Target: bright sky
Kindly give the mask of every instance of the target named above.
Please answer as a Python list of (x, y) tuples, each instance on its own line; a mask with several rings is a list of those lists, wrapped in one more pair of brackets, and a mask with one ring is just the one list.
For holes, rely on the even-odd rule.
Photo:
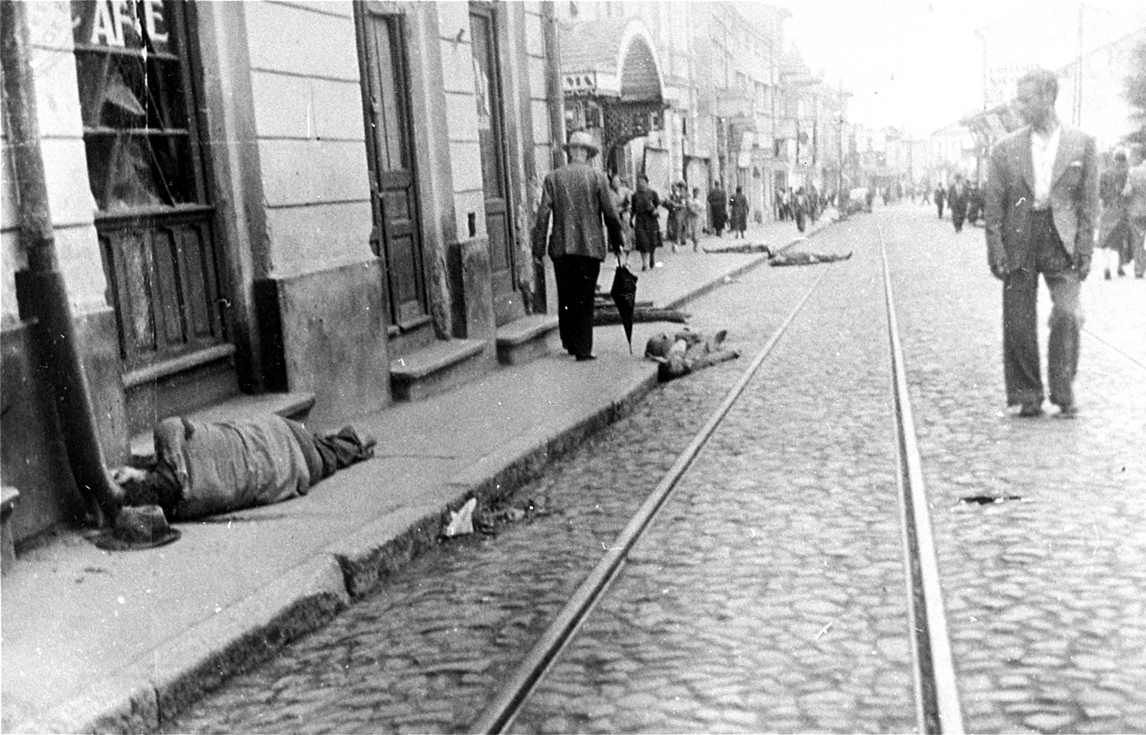
[[(826, 82), (840, 82), (854, 94), (849, 101), (849, 119), (874, 126), (895, 125), (922, 137), (982, 107), (983, 46), (975, 34), (976, 29), (1005, 16), (1027, 12), (1035, 29), (1046, 12), (1054, 10), (1073, 18), (1080, 3), (1060, 1), (1034, 3), (1026, 0), (770, 0), (789, 9), (792, 15), (786, 26), (789, 38), (797, 45), (813, 73), (822, 68)], [(1097, 14), (1129, 17), (1141, 14), (1146, 4), (1138, 0), (1086, 0), (1086, 6)], [(1040, 52), (1032, 38), (1032, 55)], [(1128, 23), (1127, 32), (1136, 24)]]

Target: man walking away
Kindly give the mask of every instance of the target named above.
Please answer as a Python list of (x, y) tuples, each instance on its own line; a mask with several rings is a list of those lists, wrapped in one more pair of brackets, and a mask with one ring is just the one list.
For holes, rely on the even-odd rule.
[(711, 225), (715, 234), (720, 237), (727, 221), (727, 210), (728, 198), (719, 180), (714, 183), (712, 190), (708, 193), (708, 202)]
[(967, 212), (968, 202), (968, 191), (961, 174), (956, 174), (955, 179), (949, 190), (947, 195), (948, 203), (954, 228), (956, 233), (961, 233)]
[(1135, 277), (1141, 279), (1146, 275), (1146, 162), (1144, 162), (1144, 152), (1141, 144), (1133, 147), (1134, 165), (1128, 173), (1126, 186), (1122, 192), (1128, 199), (1128, 210), (1132, 231), (1132, 248), (1134, 263)]
[(1098, 225), (1098, 247), (1104, 252), (1099, 257), (1105, 257), (1104, 278), (1110, 281), (1112, 277), (1111, 270), (1112, 262), (1119, 276), (1124, 276), (1123, 264), (1129, 260), (1126, 256), (1130, 251), (1132, 236), (1132, 230), (1128, 212), (1128, 197), (1122, 195), (1127, 183), (1129, 168), (1128, 159), (1125, 151), (1117, 150), (1106, 163), (1099, 179), (1099, 196), (1102, 207)]
[[(601, 264), (607, 253), (606, 238), (601, 221), (607, 229), (608, 249), (619, 252), (624, 246), (621, 223), (615, 208), (613, 194), (604, 173), (589, 166), (587, 161), (598, 153), (591, 136), (584, 131), (575, 131), (565, 147), (569, 160), (568, 164), (548, 174), (544, 181), (541, 201), (532, 232), (532, 248), (535, 261), (540, 262), (546, 250), (546, 241), (548, 235), (548, 253), (552, 259), (558, 294), (559, 333), (564, 348), (579, 361), (592, 360), (594, 298)], [(550, 234), (550, 217), (554, 225)]]
[(1037, 311), (1038, 276), (1043, 275), (1052, 299), (1047, 371), (1051, 402), (1059, 406), (1061, 417), (1069, 418), (1078, 414), (1072, 389), (1079, 359), (1079, 338), (1082, 319), (1080, 287), (1090, 271), (1098, 206), (1098, 177), (1095, 139), (1079, 130), (1061, 124), (1054, 109), (1059, 85), (1053, 72), (1035, 69), (1019, 78), (1015, 105), (1027, 125), (1000, 140), (991, 152), (986, 205), (986, 237), (990, 272), (1003, 282), (1003, 360), (1008, 406), (1020, 406), (1019, 417), (1041, 416), (1044, 393), (1041, 377)]
[(938, 213), (938, 218), (943, 220), (943, 212), (946, 193), (941, 184), (935, 189), (934, 195)]

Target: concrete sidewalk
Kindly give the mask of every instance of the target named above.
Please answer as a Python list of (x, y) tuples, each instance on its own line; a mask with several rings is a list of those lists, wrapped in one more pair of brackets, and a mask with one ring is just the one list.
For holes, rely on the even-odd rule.
[[(23, 552), (2, 584), (2, 732), (150, 731), (224, 679), (327, 620), (438, 539), (447, 510), (476, 495), (481, 503), (495, 500), (541, 472), (548, 461), (574, 447), (588, 435), (624, 415), (656, 382), (656, 364), (640, 359), (645, 339), (664, 325), (637, 324), (631, 357), (620, 326), (595, 329), (596, 362), (576, 363), (555, 349), (551, 356), (520, 366), (504, 367), (448, 393), (352, 420), (354, 425), (380, 438), (375, 459), (349, 468), (322, 482), (309, 495), (286, 503), (179, 525), (183, 538), (170, 545), (145, 551), (108, 553), (93, 546), (82, 531), (61, 532), (37, 548)], [(764, 260), (763, 256), (674, 252), (664, 250), (663, 267), (639, 273), (638, 299), (662, 307), (677, 306)], [(711, 249), (750, 242), (782, 247), (802, 239), (790, 222), (751, 227), (748, 240), (708, 237), (700, 245)], [(609, 260), (600, 277), (607, 291), (614, 271)]]

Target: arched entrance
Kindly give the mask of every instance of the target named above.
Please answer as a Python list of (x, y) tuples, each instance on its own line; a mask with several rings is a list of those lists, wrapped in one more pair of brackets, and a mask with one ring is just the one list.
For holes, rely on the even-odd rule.
[(607, 169), (629, 174), (643, 172), (645, 145), (629, 145), (638, 139), (656, 137), (659, 148), (667, 148), (667, 141), (663, 141), (665, 102), (663, 81), (656, 49), (648, 30), (640, 20), (631, 19), (623, 23), (612, 20), (564, 24), (561, 28), (562, 68), (568, 124), (571, 129), (586, 129), (599, 140), (601, 151), (601, 165)]

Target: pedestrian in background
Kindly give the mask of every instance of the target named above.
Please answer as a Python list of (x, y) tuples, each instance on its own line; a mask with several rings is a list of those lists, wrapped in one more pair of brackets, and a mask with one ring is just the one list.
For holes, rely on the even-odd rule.
[(610, 177), (610, 187), (613, 194), (613, 203), (622, 226), (622, 233), (623, 243), (621, 251), (623, 262), (627, 265), (632, 248), (632, 232), (630, 222), (632, 192), (619, 174), (614, 172)]
[(688, 192), (686, 184), (682, 181), (674, 184), (668, 205), (669, 216), (668, 237), (672, 245), (672, 252), (678, 252), (678, 245), (682, 246), (686, 243), (685, 222), (687, 215)]
[(938, 217), (939, 219), (943, 219), (944, 204), (945, 203), (946, 193), (941, 183), (936, 188), (934, 194), (935, 203), (937, 207)]
[(647, 175), (641, 174), (637, 180), (637, 190), (632, 199), (632, 215), (635, 245), (641, 256), (643, 271), (656, 266), (655, 251), (661, 243), (661, 237), (658, 214), (658, 208), (662, 205), (657, 192), (650, 188)]
[(1059, 84), (1052, 71), (1036, 70), (1024, 74), (1018, 81), (1015, 106), (1027, 125), (1001, 139), (991, 151), (986, 202), (986, 238), (990, 271), (1003, 282), (1003, 361), (1008, 406), (1020, 406), (1020, 417), (1041, 416), (1044, 391), (1041, 376), (1037, 310), (1039, 274), (1045, 279), (1052, 301), (1047, 359), (1047, 372), (1051, 402), (1060, 407), (1060, 416), (1068, 418), (1078, 414), (1072, 387), (1079, 360), (1081, 322), (1080, 289), (1090, 270), (1098, 208), (1098, 178), (1095, 138), (1060, 123), (1054, 108)]
[(694, 252), (697, 252), (699, 248), (699, 236), (704, 210), (704, 202), (701, 195), (701, 191), (699, 187), (692, 188), (692, 195), (687, 204), (687, 214), (685, 224), (685, 230), (688, 237), (691, 240)]
[(731, 200), (731, 228), (736, 234), (736, 238), (744, 238), (746, 230), (748, 216), (749, 206), (747, 198), (743, 192), (742, 186), (737, 186), (736, 191)]
[(563, 347), (579, 361), (593, 360), (593, 318), (596, 287), (601, 264), (610, 249), (620, 253), (624, 246), (621, 222), (614, 204), (614, 194), (604, 173), (589, 166), (588, 162), (598, 151), (591, 136), (583, 131), (575, 131), (565, 147), (569, 161), (567, 165), (549, 173), (544, 180), (541, 199), (532, 232), (532, 250), (535, 261), (540, 262), (546, 250), (552, 259), (558, 295), (559, 332)]
[(806, 230), (806, 225), (807, 205), (806, 196), (802, 185), (796, 191), (792, 199), (792, 207), (795, 218), (798, 231), (802, 233)]
[(956, 174), (954, 181), (947, 193), (947, 200), (955, 232), (961, 233), (966, 216), (968, 204), (968, 191), (966, 183), (961, 174)]
[(1132, 229), (1129, 217), (1128, 198), (1123, 193), (1128, 179), (1129, 163), (1125, 150), (1118, 150), (1112, 156), (1109, 164), (1100, 176), (1099, 193), (1102, 210), (1098, 228), (1098, 246), (1103, 252), (1104, 262), (1104, 276), (1107, 281), (1112, 279), (1112, 264), (1120, 277), (1125, 274), (1123, 266), (1128, 261), (1132, 245)]
[(1128, 215), (1132, 230), (1132, 242), (1135, 277), (1141, 279), (1146, 275), (1146, 161), (1146, 152), (1139, 143), (1132, 148), (1134, 166), (1129, 171), (1123, 193), (1127, 198)]
[(984, 200), (983, 190), (978, 181), (972, 181), (968, 187), (967, 204), (967, 223), (972, 225), (976, 224), (982, 215)]
[(727, 207), (728, 197), (719, 180), (717, 179), (708, 195), (708, 201), (710, 220), (711, 225), (715, 234), (720, 237), (727, 221)]

